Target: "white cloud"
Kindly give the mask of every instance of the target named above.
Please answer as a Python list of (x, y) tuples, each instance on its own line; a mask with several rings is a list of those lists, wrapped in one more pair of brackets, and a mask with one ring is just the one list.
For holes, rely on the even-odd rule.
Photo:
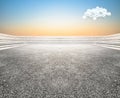
[(111, 16), (111, 12), (108, 12), (107, 9), (106, 9), (102, 7), (97, 6), (96, 8), (88, 9), (86, 11), (83, 16), (83, 19), (89, 18), (88, 17), (93, 19), (94, 20), (95, 20), (101, 17), (103, 18), (107, 16)]

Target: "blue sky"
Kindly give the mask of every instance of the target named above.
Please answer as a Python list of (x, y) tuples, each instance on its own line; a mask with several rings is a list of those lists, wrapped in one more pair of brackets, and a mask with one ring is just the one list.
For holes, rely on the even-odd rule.
[[(15, 32), (15, 29), (12, 27), (14, 27), (18, 28), (18, 26), (24, 26), (23, 25), (27, 26), (32, 23), (33, 23), (33, 25), (37, 23), (38, 26), (45, 25), (46, 25), (46, 22), (50, 22), (49, 24), (51, 24), (59, 22), (61, 22), (56, 20), (61, 20), (65, 21), (65, 19), (70, 18), (70, 21), (68, 19), (66, 22), (66, 23), (71, 21), (75, 21), (83, 22), (82, 17), (84, 13), (87, 9), (95, 8), (97, 6), (103, 7), (105, 8), (112, 13), (111, 17), (106, 18), (103, 20), (101, 20), (101, 22), (112, 25), (115, 24), (115, 25), (119, 25), (120, 21), (120, 13), (119, 9), (120, 9), (119, 3), (120, 5), (120, 0), (0, 0), (0, 15), (1, 13), (0, 20), (1, 32), (8, 32), (8, 30), (11, 30), (10, 32)], [(91, 21), (84, 21), (84, 25), (89, 23)], [(99, 20), (93, 23), (98, 24)], [(120, 31), (118, 30), (114, 31), (116, 32)], [(74, 23), (72, 22), (71, 23), (74, 25)], [(52, 20), (53, 21), (55, 22), (52, 23)], [(64, 21), (63, 24), (65, 24)], [(60, 26), (62, 25), (57, 25)], [(18, 32), (17, 30), (16, 33)], [(37, 31), (39, 31), (38, 29)], [(63, 18), (60, 18), (61, 17)], [(57, 19), (54, 19), (55, 18)], [(72, 19), (73, 18), (75, 19)], [(10, 28), (11, 26), (11, 29)], [(20, 29), (20, 27), (19, 28)]]

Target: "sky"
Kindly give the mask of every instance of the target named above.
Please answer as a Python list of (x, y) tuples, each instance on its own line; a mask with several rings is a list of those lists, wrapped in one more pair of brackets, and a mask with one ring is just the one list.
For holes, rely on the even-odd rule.
[(120, 33), (120, 5), (120, 0), (0, 0), (0, 33), (10, 34), (24, 36), (99, 36), (113, 34)]

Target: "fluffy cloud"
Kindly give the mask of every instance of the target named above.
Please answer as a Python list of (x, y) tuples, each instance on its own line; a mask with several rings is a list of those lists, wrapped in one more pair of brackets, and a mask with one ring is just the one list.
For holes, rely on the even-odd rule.
[(93, 19), (94, 20), (95, 20), (101, 17), (103, 18), (107, 16), (111, 16), (111, 12), (108, 12), (107, 9), (97, 6), (96, 8), (88, 9), (86, 11), (83, 16), (83, 19), (89, 18), (88, 17)]

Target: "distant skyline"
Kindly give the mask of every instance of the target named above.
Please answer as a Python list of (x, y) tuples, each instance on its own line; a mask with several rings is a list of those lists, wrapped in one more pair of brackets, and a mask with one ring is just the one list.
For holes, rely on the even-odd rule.
[(120, 0), (0, 0), (0, 33), (1, 33), (26, 36), (61, 36), (98, 36), (112, 34), (120, 33), (120, 10), (119, 12), (120, 6)]

